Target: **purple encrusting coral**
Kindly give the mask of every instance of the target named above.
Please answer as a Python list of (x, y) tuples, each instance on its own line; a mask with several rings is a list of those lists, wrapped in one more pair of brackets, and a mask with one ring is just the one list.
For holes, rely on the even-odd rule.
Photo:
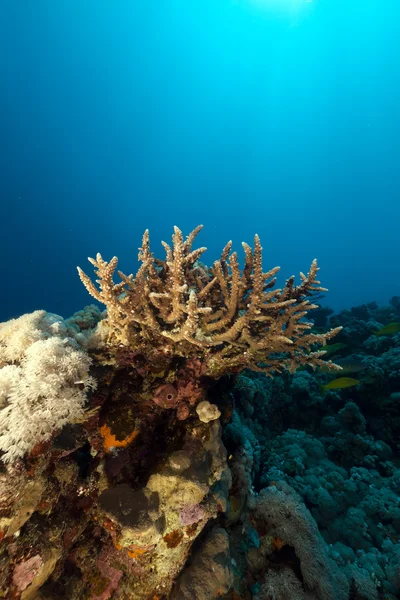
[(181, 509), (179, 515), (180, 521), (182, 525), (191, 525), (201, 520), (206, 515), (204, 508), (198, 504), (186, 506)]
[(90, 600), (107, 600), (112, 597), (113, 593), (118, 587), (118, 583), (123, 575), (123, 571), (112, 566), (112, 562), (116, 562), (115, 556), (115, 552), (111, 551), (111, 553), (107, 547), (104, 547), (96, 562), (96, 566), (100, 573), (107, 583), (105, 589), (98, 594), (96, 590), (91, 596)]
[(13, 575), (13, 583), (17, 589), (21, 592), (25, 590), (32, 582), (43, 564), (43, 560), (39, 555), (35, 555), (27, 560), (16, 565)]

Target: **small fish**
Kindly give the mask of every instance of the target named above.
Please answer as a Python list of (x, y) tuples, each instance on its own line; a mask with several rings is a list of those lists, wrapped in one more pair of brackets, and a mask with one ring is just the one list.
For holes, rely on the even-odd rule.
[(356, 359), (348, 358), (341, 358), (337, 359), (333, 359), (333, 361), (326, 361), (326, 364), (318, 366), (318, 372), (324, 373), (331, 374), (334, 369), (331, 365), (333, 364), (340, 367), (340, 373), (344, 375), (350, 373), (357, 373), (365, 369), (367, 367), (363, 362)]
[[(333, 372), (338, 370), (333, 366), (337, 364), (338, 363), (331, 361), (326, 361), (326, 364), (322, 364), (318, 366), (318, 372), (320, 373), (333, 374)], [(339, 370), (342, 372), (342, 369)]]
[(377, 336), (382, 336), (391, 335), (395, 333), (400, 332), (400, 323), (398, 322), (393, 322), (381, 328), (381, 329), (377, 331), (373, 331), (373, 333)]
[(325, 351), (327, 356), (337, 352), (342, 349), (346, 348), (348, 344), (342, 343), (336, 343), (334, 344), (326, 345), (321, 348), (321, 350)]
[(348, 377), (341, 377), (339, 378), (334, 380), (325, 385), (321, 386), (325, 390), (332, 390), (349, 388), (359, 384), (360, 382), (361, 381)]
[(346, 373), (357, 373), (363, 371), (368, 366), (363, 362), (355, 358), (340, 358), (334, 361), (337, 365), (341, 367), (342, 369), (341, 373), (345, 374)]

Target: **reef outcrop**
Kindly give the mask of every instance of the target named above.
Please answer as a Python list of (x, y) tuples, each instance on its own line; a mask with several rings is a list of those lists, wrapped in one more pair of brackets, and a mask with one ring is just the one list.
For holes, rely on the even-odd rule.
[[(99, 288), (79, 269), (81, 279), (94, 298), (107, 306), (105, 314), (93, 305), (66, 320), (41, 310), (0, 325), (0, 598), (19, 600), (84, 599), (171, 600), (251, 597), (250, 560), (262, 579), (266, 569), (260, 564), (263, 554), (249, 551), (267, 537), (271, 553), (283, 531), (260, 516), (262, 498), (255, 502), (254, 477), (260, 466), (260, 450), (255, 437), (235, 410), (234, 382), (245, 368), (271, 376), (303, 367), (337, 369), (321, 349), (341, 328), (317, 333), (305, 316), (315, 308), (311, 296), (320, 291), (316, 261), (297, 287), (292, 276), (281, 289), (273, 288), (278, 267), (263, 273), (261, 244), (256, 235), (253, 249), (244, 243), (245, 262), (242, 270), (229, 242), (211, 269), (199, 261), (205, 249), (191, 249), (200, 226), (184, 240), (181, 231), (175, 227), (172, 245), (164, 244), (166, 260), (155, 259), (150, 251), (149, 236), (145, 231), (139, 257), (141, 264), (135, 277), (119, 273), (121, 282), (112, 281), (118, 259), (107, 262), (98, 254), (94, 264)], [(331, 565), (325, 571), (324, 600), (329, 600), (330, 579), (337, 575)], [(305, 579), (311, 593), (320, 588)], [(316, 541), (315, 527), (309, 526)]]

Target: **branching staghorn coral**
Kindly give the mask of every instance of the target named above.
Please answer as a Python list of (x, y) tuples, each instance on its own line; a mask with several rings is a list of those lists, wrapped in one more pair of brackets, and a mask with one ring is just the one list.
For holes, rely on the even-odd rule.
[(138, 257), (141, 264), (135, 276), (118, 272), (121, 281), (114, 284), (113, 277), (119, 260), (115, 256), (107, 263), (98, 253), (96, 259), (88, 258), (94, 267), (99, 287), (78, 267), (79, 276), (89, 293), (98, 301), (106, 305), (110, 345), (128, 347), (142, 354), (149, 360), (156, 361), (158, 356), (200, 358), (204, 366), (204, 374), (215, 377), (249, 368), (269, 374), (286, 370), (293, 372), (304, 364), (314, 368), (327, 362), (322, 359), (325, 352), (317, 349), (337, 334), (341, 327), (322, 334), (310, 332), (313, 324), (304, 320), (308, 311), (318, 307), (308, 299), (315, 293), (326, 291), (316, 278), (318, 270), (316, 259), (312, 263), (308, 275), (300, 273), (301, 283), (295, 286), (294, 275), (288, 279), (282, 289), (274, 289), (279, 266), (264, 273), (262, 265), (262, 248), (257, 234), (254, 239), (254, 249), (244, 242), (245, 264), (241, 271), (236, 251), (231, 253), (232, 241), (226, 244), (219, 259), (208, 269), (198, 260), (207, 248), (192, 249), (193, 243), (202, 226), (198, 226), (184, 239), (179, 227), (175, 227), (171, 246), (162, 241), (166, 254), (165, 260), (155, 259), (150, 251), (149, 232), (145, 231)]

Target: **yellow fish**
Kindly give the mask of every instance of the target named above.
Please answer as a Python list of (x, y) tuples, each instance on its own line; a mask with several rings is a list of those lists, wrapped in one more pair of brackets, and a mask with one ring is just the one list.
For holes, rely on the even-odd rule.
[(334, 344), (326, 345), (321, 348), (321, 350), (325, 351), (327, 356), (347, 347), (347, 344), (343, 343), (336, 343)]
[(359, 384), (360, 382), (361, 381), (348, 377), (341, 377), (339, 378), (334, 380), (325, 385), (321, 386), (325, 390), (333, 390), (349, 388)]
[(391, 335), (395, 333), (400, 332), (400, 323), (398, 322), (394, 322), (385, 326), (379, 330), (377, 331), (373, 331), (373, 332), (376, 336), (380, 336)]

